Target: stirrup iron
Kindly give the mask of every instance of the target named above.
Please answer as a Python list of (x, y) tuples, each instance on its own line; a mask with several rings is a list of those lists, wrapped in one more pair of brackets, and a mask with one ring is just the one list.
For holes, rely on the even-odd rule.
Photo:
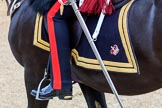
[(41, 99), (39, 95), (40, 94), (41, 86), (45, 80), (50, 80), (49, 77), (48, 73), (45, 68), (44, 78), (40, 81), (40, 82), (38, 86), (36, 95), (35, 99), (38, 100), (49, 100), (51, 98), (47, 99)]

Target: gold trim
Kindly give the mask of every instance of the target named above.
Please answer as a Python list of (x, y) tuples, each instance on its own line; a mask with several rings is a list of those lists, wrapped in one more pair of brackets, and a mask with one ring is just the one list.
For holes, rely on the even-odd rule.
[(127, 21), (128, 11), (130, 8), (130, 7), (132, 4), (134, 0), (130, 1), (130, 4), (129, 4), (124, 16), (124, 33), (126, 36), (125, 35), (126, 39), (126, 42), (128, 42), (128, 47), (129, 45), (128, 49), (130, 53), (130, 55), (132, 59), (131, 58), (132, 61), (131, 62), (133, 65), (136, 71), (137, 69), (137, 65), (132, 51), (133, 51), (130, 43), (129, 38), (127, 26)]
[[(98, 60), (94, 59), (87, 58), (79, 56), (78, 51), (75, 49), (73, 49), (72, 52), (72, 54), (75, 54), (77, 58), (77, 61), (89, 63), (90, 64), (99, 65), (99, 64)], [(130, 64), (126, 63), (115, 62), (103, 60), (104, 64), (109, 66), (113, 66), (124, 67), (134, 67)]]
[(42, 26), (43, 16), (38, 15), (40, 16), (40, 21), (38, 34), (38, 42), (42, 43), (43, 44), (48, 47), (49, 47), (49, 43), (43, 40), (41, 37)]
[(33, 44), (38, 47), (47, 51), (50, 51), (50, 47), (49, 49), (50, 46), (48, 42), (44, 41), (41, 37), (41, 29), (42, 31), (41, 27), (42, 27), (43, 16), (42, 16), (39, 14), (37, 14), (35, 24), (34, 36), (34, 40)]
[[(134, 0), (133, 0), (128, 3), (129, 4), (124, 6), (127, 8), (122, 8), (121, 12), (119, 16), (119, 17), (123, 17), (123, 20), (119, 20), (118, 26), (119, 28), (119, 32), (122, 39), (122, 43), (123, 43), (126, 54), (127, 57), (130, 64), (133, 65), (134, 69), (137, 70), (137, 66), (134, 58), (131, 46), (129, 39), (128, 31), (127, 26), (127, 17), (128, 11), (130, 8), (130, 7), (132, 4)], [(125, 40), (124, 38), (125, 36)], [(124, 28), (121, 28), (122, 27)]]
[[(100, 65), (89, 64), (84, 62), (81, 62), (76, 59), (78, 59), (77, 54), (76, 56), (73, 52), (72, 55), (77, 66), (79, 66), (90, 69), (102, 70)], [(128, 68), (122, 67), (124, 68), (114, 67), (105, 65), (106, 69), (110, 71), (117, 72), (130, 73), (138, 73), (136, 72), (138, 71), (133, 68)]]
[[(128, 61), (128, 63), (124, 63), (108, 61), (103, 60), (104, 63), (107, 69), (107, 70), (115, 72), (133, 73), (137, 73), (137, 66), (133, 55), (131, 46), (128, 35), (127, 26), (127, 14), (130, 7), (134, 0), (131, 1), (124, 6), (122, 8), (120, 12), (119, 17), (118, 24), (119, 32), (122, 42), (124, 48)], [(80, 57), (76, 49), (73, 49), (72, 51), (72, 55), (76, 64), (76, 65), (86, 68), (90, 69), (94, 69), (101, 70), (101, 67), (96, 59), (91, 59), (83, 57)]]
[(127, 35), (124, 34), (127, 32), (123, 32), (125, 28), (126, 30), (127, 28), (126, 23), (123, 23), (123, 20), (126, 20), (124, 16), (127, 14), (124, 14), (128, 12), (126, 12), (127, 10), (128, 4), (124, 6), (121, 10), (119, 16), (118, 25), (120, 37), (122, 41), (122, 44), (124, 48), (128, 61), (132, 66), (131, 56), (130, 58), (130, 56), (128, 50), (129, 52), (127, 45), (127, 43), (125, 39)]

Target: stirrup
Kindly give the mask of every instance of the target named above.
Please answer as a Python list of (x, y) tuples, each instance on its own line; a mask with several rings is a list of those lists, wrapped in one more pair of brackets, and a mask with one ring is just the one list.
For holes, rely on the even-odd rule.
[(41, 99), (40, 96), (39, 96), (42, 83), (46, 80), (50, 80), (49, 77), (48, 73), (45, 68), (44, 78), (40, 81), (40, 82), (38, 86), (36, 95), (35, 99), (38, 100), (48, 100), (52, 98), (46, 99)]

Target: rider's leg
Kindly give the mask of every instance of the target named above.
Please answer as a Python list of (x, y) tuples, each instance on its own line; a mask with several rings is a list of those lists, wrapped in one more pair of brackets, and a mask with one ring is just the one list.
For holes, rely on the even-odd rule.
[[(51, 52), (51, 56), (52, 54), (50, 61), (51, 59), (50, 66), (52, 67), (51, 72), (51, 80), (52, 80), (50, 84), (41, 90), (40, 94), (40, 98), (42, 97), (43, 99), (48, 98), (48, 99), (53, 97), (57, 95), (60, 97), (58, 98), (64, 99), (64, 96), (71, 96), (72, 94), (72, 82), (71, 78), (70, 61), (70, 38), (69, 33), (68, 26), (66, 18), (66, 14), (68, 16), (70, 12), (68, 13), (61, 16), (59, 11), (57, 12), (56, 12), (52, 18), (47, 20), (53, 21), (49, 24), (51, 24), (55, 25), (50, 28), (47, 29), (49, 29), (53, 28), (54, 30), (54, 32), (52, 31), (55, 34), (52, 34), (52, 36), (54, 36), (56, 42), (55, 43), (56, 48), (54, 48), (52, 45)], [(69, 11), (68, 7), (64, 10)], [(37, 92), (33, 90), (32, 93)], [(58, 67), (54, 66), (57, 65)], [(48, 32), (52, 33), (51, 32), (51, 31)], [(71, 9), (70, 11), (72, 11)], [(54, 49), (52, 49), (53, 47)], [(51, 36), (50, 34), (49, 35)], [(50, 44), (51, 46), (51, 43)], [(57, 59), (54, 59), (55, 58)], [(57, 61), (54, 61), (55, 60)], [(60, 72), (62, 73), (59, 73)]]

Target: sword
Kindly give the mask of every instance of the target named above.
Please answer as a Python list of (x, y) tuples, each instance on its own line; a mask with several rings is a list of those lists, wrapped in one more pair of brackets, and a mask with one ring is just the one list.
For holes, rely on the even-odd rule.
[(97, 49), (94, 43), (90, 33), (88, 29), (82, 16), (81, 15), (81, 14), (78, 9), (78, 5), (77, 7), (76, 2), (75, 0), (70, 0), (67, 2), (69, 2), (73, 9), (75, 13), (75, 15), (76, 15), (79, 22), (83, 30), (90, 45), (93, 51), (93, 52), (97, 59), (103, 71), (103, 73), (112, 91), (116, 97), (117, 100), (121, 108), (125, 108), (124, 107), (121, 100), (115, 87), (106, 68)]

